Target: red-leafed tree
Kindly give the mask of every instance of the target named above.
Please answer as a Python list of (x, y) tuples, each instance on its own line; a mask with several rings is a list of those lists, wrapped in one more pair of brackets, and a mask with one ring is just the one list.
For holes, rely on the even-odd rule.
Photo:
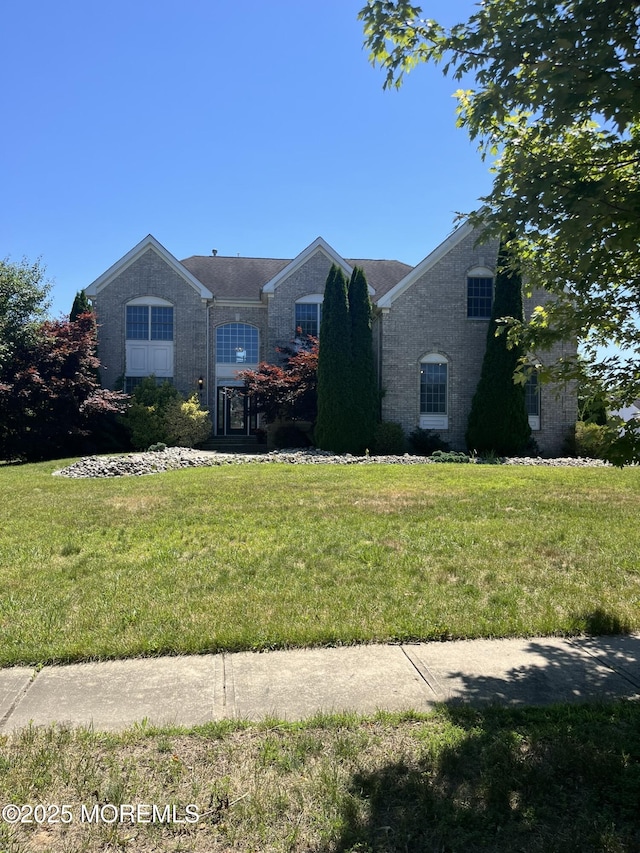
[(5, 366), (0, 381), (0, 458), (33, 460), (51, 458), (84, 450), (87, 437), (102, 425), (104, 418), (125, 411), (127, 397), (121, 393), (100, 388), (97, 371), (100, 363), (96, 355), (96, 327), (94, 314), (86, 311), (74, 320), (49, 320), (40, 324), (31, 340), (17, 345)]
[(317, 414), (317, 382), (318, 342), (316, 338), (308, 337), (301, 342), (296, 342), (292, 346), (276, 348), (283, 361), (279, 365), (262, 362), (255, 371), (248, 370), (239, 372), (238, 377), (244, 381), (247, 393), (255, 402), (257, 411), (262, 414), (265, 423), (271, 423), (278, 419), (301, 420), (315, 422)]

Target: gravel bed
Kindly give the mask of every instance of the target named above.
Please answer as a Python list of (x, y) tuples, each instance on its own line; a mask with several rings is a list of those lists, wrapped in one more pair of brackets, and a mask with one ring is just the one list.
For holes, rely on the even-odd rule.
[[(263, 464), (276, 463), (299, 464), (338, 464), (342, 465), (391, 464), (413, 465), (420, 464), (436, 464), (432, 458), (408, 455), (370, 456), (335, 455), (327, 451), (301, 449), (283, 450), (260, 454), (232, 454), (177, 447), (160, 451), (135, 453), (113, 456), (96, 456), (84, 457), (66, 468), (53, 472), (57, 475), (73, 478), (104, 478), (122, 476), (139, 476), (192, 467), (206, 467), (239, 464)], [(546, 459), (538, 457), (501, 458), (500, 464), (526, 465), (530, 466), (539, 465), (557, 467), (601, 467), (609, 464), (600, 460), (577, 458)], [(475, 464), (482, 464), (480, 459)]]

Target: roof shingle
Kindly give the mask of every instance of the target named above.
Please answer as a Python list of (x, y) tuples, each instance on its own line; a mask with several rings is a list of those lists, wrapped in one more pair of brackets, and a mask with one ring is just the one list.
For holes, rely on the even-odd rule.
[[(262, 288), (291, 262), (291, 259), (253, 258), (226, 256), (193, 256), (181, 261), (182, 265), (219, 299), (223, 298), (260, 299)], [(375, 292), (373, 299), (375, 301), (398, 283), (413, 267), (395, 260), (345, 259), (350, 266), (360, 266), (364, 271), (368, 283)]]

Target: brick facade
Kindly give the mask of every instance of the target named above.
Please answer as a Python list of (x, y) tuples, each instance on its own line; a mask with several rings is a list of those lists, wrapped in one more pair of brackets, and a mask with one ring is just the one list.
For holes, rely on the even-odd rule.
[(99, 329), (99, 356), (101, 360), (101, 376), (106, 387), (113, 388), (126, 375), (125, 354), (125, 328), (126, 306), (131, 299), (149, 296), (163, 299), (172, 304), (174, 311), (174, 358), (173, 381), (182, 394), (189, 395), (197, 389), (198, 378), (206, 372), (207, 309), (201, 298), (153, 249), (149, 249), (143, 255), (128, 266), (94, 299)]
[[(102, 379), (109, 388), (126, 373), (125, 313), (128, 301), (149, 297), (164, 300), (173, 306), (174, 328), (173, 355), (173, 382), (183, 394), (193, 393), (201, 376), (205, 387), (203, 398), (214, 415), (218, 387), (235, 384), (235, 364), (216, 364), (216, 337), (221, 325), (243, 323), (257, 330), (259, 345), (258, 360), (274, 360), (276, 345), (290, 341), (295, 331), (295, 302), (300, 299), (322, 293), (331, 264), (337, 260), (348, 271), (350, 266), (319, 238), (294, 261), (279, 263), (274, 277), (272, 260), (268, 278), (259, 281), (259, 258), (252, 261), (252, 281), (238, 282), (238, 296), (229, 295), (229, 282), (233, 280), (235, 258), (197, 258), (198, 280), (150, 236), (131, 260), (123, 259), (86, 290), (97, 310)], [(447, 400), (446, 427), (437, 431), (454, 448), (463, 449), (468, 414), (479, 377), (486, 340), (488, 320), (467, 317), (467, 276), (470, 271), (485, 270), (490, 276), (496, 268), (497, 242), (476, 246), (476, 235), (468, 228), (462, 228), (406, 275), (406, 267), (389, 280), (393, 262), (364, 261), (377, 276), (378, 288), (372, 298), (375, 313), (373, 336), (382, 392), (382, 419), (400, 422), (407, 433), (420, 425), (420, 361), (428, 356), (437, 356), (447, 361)], [(576, 418), (576, 396), (571, 389), (541, 388), (540, 429), (533, 433), (542, 453), (559, 454), (564, 440)], [(524, 307), (528, 312), (545, 298), (537, 293)], [(224, 297), (216, 298), (217, 280), (225, 283)]]

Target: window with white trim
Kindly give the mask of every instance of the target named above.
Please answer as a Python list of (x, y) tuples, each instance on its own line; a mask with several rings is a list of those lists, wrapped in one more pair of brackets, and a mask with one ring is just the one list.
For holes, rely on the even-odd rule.
[(525, 385), (525, 402), (530, 428), (535, 431), (540, 429), (540, 390), (537, 372), (532, 372), (529, 376)]
[(490, 319), (492, 310), (493, 292), (494, 279), (493, 274), (488, 268), (482, 267), (476, 267), (468, 272), (467, 277), (467, 317), (475, 319)]
[(168, 305), (137, 305), (127, 304), (126, 309), (126, 340), (153, 340), (172, 341), (174, 334), (173, 307)]
[(311, 294), (296, 301), (295, 306), (295, 334), (297, 337), (299, 329), (303, 336), (308, 336), (319, 337), (320, 326), (322, 317), (322, 310), (323, 294)]
[(448, 360), (439, 353), (430, 353), (422, 358), (420, 362), (420, 427), (430, 429), (448, 429)]
[(258, 350), (259, 346), (258, 331), (256, 327), (242, 323), (229, 323), (216, 328), (216, 360), (218, 364), (257, 364), (259, 357)]
[(131, 299), (125, 307), (125, 388), (132, 390), (138, 380), (153, 374), (162, 381), (173, 379), (174, 370), (174, 307), (168, 300), (158, 297), (147, 296)]

